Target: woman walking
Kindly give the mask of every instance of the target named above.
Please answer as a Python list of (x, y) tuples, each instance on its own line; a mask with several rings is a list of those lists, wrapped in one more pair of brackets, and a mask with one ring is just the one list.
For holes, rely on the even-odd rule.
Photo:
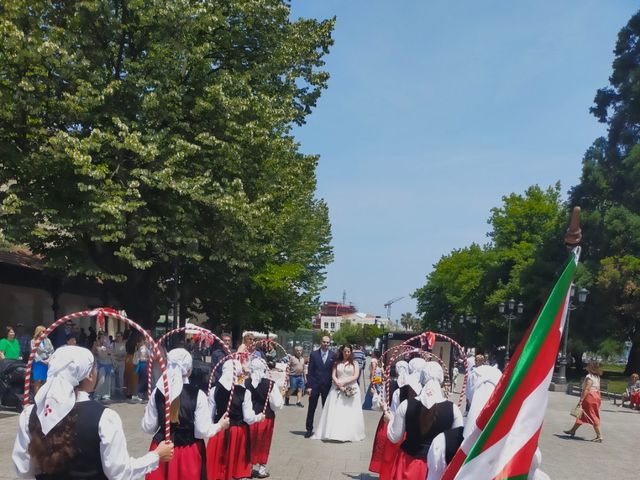
[(582, 407), (582, 414), (575, 422), (572, 428), (563, 432), (574, 438), (577, 429), (583, 424), (591, 424), (595, 430), (596, 436), (591, 442), (601, 443), (603, 440), (600, 427), (600, 409), (601, 405), (600, 386), (600, 379), (602, 372), (597, 362), (590, 362), (586, 368), (588, 373), (585, 378), (582, 385), (582, 394), (578, 405)]

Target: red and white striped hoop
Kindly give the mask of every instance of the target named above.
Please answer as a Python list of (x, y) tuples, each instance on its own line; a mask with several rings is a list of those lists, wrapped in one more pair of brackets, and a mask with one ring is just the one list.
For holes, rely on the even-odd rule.
[[(103, 325), (105, 317), (110, 317), (123, 322), (141, 333), (149, 343), (154, 351), (160, 358), (165, 398), (169, 398), (169, 387), (165, 363), (159, 354), (158, 346), (151, 336), (138, 324), (134, 321), (122, 315), (114, 309), (104, 307), (74, 313), (64, 316), (57, 320), (44, 330), (36, 340), (30, 353), (26, 368), (23, 402), (25, 406), (29, 404), (30, 400), (30, 388), (32, 364), (37, 350), (42, 340), (47, 337), (55, 328), (69, 320), (96, 316), (100, 327)], [(165, 402), (165, 441), (170, 442), (170, 406), (169, 402)]]
[[(161, 349), (166, 340), (173, 335), (181, 333), (204, 335), (214, 341), (218, 341), (221, 345), (226, 354), (230, 353), (228, 348), (221, 338), (206, 328), (191, 324), (187, 324), (186, 326), (170, 330), (160, 337), (157, 342), (159, 352), (162, 353)], [(155, 352), (150, 359), (150, 364), (147, 370), (148, 396), (150, 397), (153, 386), (152, 377), (152, 369), (153, 361), (157, 360)]]
[[(411, 343), (420, 340), (420, 346), (427, 343), (429, 335), (433, 334), (437, 338), (439, 338), (449, 342), (458, 349), (460, 356), (463, 360), (465, 373), (463, 379), (463, 383), (458, 401), (458, 405), (461, 407), (462, 405), (468, 378), (468, 366), (464, 348), (457, 342), (449, 336), (435, 332), (427, 331), (410, 338), (399, 344), (384, 351), (381, 356), (381, 359), (384, 359), (386, 355), (397, 350), (407, 349), (408, 346), (413, 349), (418, 346), (412, 346)], [(389, 364), (385, 370), (385, 384), (387, 396), (387, 405), (389, 405), (389, 394), (390, 370), (391, 362), (388, 362)], [(435, 355), (432, 355), (436, 358), (440, 358)]]
[[(263, 339), (255, 341), (254, 342), (251, 347), (251, 351), (254, 352), (258, 345), (267, 345), (271, 344), (278, 348), (282, 351), (284, 357), (288, 357), (288, 353), (282, 345), (270, 338), (265, 338), (267, 339)], [(284, 388), (288, 389), (289, 384), (290, 370), (290, 366), (288, 362), (287, 362), (285, 370)]]

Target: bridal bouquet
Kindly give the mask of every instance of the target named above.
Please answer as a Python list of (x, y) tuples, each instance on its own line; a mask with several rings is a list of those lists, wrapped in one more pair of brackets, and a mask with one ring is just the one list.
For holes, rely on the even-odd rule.
[(356, 386), (347, 386), (343, 391), (346, 396), (349, 397), (353, 397), (357, 392), (358, 387)]

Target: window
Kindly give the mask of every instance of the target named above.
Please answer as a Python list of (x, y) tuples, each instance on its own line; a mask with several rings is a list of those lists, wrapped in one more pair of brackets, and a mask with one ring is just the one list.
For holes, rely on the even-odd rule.
[(335, 328), (335, 322), (331, 322), (331, 329), (334, 330)]
[(329, 322), (328, 324), (328, 322), (324, 322), (324, 328), (325, 330), (328, 329)]

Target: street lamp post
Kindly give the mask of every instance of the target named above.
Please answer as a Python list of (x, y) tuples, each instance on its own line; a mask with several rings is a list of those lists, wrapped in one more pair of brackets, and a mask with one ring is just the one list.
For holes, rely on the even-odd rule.
[(469, 315), (463, 314), (459, 316), (459, 321), (460, 325), (464, 328), (465, 347), (467, 347), (468, 339), (468, 329), (469, 329), (465, 324), (465, 323), (469, 323), (470, 324), (475, 325), (477, 321), (477, 319), (475, 315)]
[(560, 358), (558, 360), (558, 366), (557, 371), (552, 380), (554, 384), (562, 385), (566, 385), (567, 381), (566, 377), (567, 357), (567, 347), (571, 312), (581, 305), (585, 304), (589, 291), (584, 288), (577, 289), (578, 299), (578, 306), (573, 302), (576, 292), (576, 285), (572, 284), (570, 288), (570, 293), (569, 304), (567, 308), (567, 314), (563, 334), (563, 340)]
[(510, 342), (511, 322), (515, 319), (522, 315), (524, 309), (524, 305), (521, 301), (516, 305), (515, 301), (512, 297), (507, 303), (501, 302), (498, 306), (498, 310), (501, 315), (508, 321), (508, 333), (505, 359), (505, 363), (508, 363), (510, 359)]
[(442, 319), (444, 320), (439, 320), (437, 323), (438, 328), (441, 330), (445, 333), (446, 333), (450, 332), (452, 328), (452, 324), (451, 320), (450, 320)]

